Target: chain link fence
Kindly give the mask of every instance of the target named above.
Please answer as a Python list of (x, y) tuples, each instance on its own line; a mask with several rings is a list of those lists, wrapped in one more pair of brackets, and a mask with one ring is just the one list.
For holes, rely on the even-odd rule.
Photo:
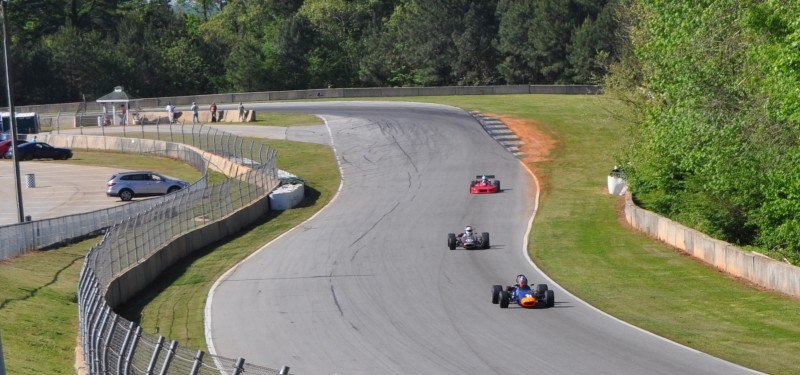
[[(137, 288), (126, 281), (126, 277), (137, 279), (140, 289), (146, 282), (145, 277), (155, 278), (158, 270), (167, 267), (169, 262), (177, 261), (174, 244), (194, 233), (201, 232), (221, 222), (228, 227), (231, 220), (243, 225), (236, 213), (258, 203), (268, 200), (268, 194), (279, 184), (275, 171), (276, 152), (270, 148), (213, 128), (179, 126), (171, 126), (168, 132), (143, 132), (147, 137), (197, 146), (236, 164), (216, 167), (225, 170), (230, 178), (219, 184), (196, 184), (164, 197), (160, 201), (108, 228), (101, 242), (92, 248), (87, 255), (81, 274), (78, 290), (78, 297), (81, 343), (87, 372), (93, 374), (274, 374), (289, 372), (287, 367), (280, 371), (246, 363), (243, 358), (235, 359), (206, 355), (201, 351), (178, 347), (176, 342), (165, 343), (165, 338), (149, 335), (133, 322), (128, 321), (114, 312), (113, 308), (123, 297), (108, 298), (117, 288)], [(188, 253), (204, 245), (193, 243), (194, 248), (181, 250)], [(129, 296), (136, 290), (127, 290)]]
[[(58, 246), (85, 237), (99, 234), (107, 228), (137, 213), (161, 204), (168, 198), (166, 196), (133, 202), (124, 205), (82, 213), (7, 225), (0, 227), (0, 260), (11, 258), (35, 250)], [(183, 161), (203, 172), (203, 177), (189, 187), (200, 188), (207, 186), (207, 164), (199, 153), (180, 147), (172, 147), (171, 149), (151, 150), (150, 154), (172, 157)]]

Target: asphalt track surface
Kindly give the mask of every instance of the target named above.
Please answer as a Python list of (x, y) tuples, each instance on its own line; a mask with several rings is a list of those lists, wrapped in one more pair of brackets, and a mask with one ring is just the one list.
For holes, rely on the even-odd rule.
[[(516, 374), (533, 373), (566, 374), (734, 374), (752, 371), (649, 334), (604, 314), (571, 296), (540, 273), (524, 254), (525, 238), (535, 206), (536, 183), (521, 163), (487, 135), (470, 115), (451, 107), (424, 104), (331, 102), (251, 105), (251, 109), (320, 114), (326, 119), (343, 176), (341, 190), (332, 202), (316, 216), (270, 243), (222, 277), (210, 293), (206, 319), (208, 343), (213, 353), (275, 368), (287, 365), (296, 374)], [(491, 284), (511, 284), (516, 274), (526, 274), (532, 283), (546, 282), (555, 292), (556, 306), (549, 309), (500, 308), (489, 301)], [(492, 249), (473, 251), (446, 249), (446, 233), (460, 231), (466, 224), (491, 233)], [(496, 174), (504, 191), (495, 195), (469, 195), (468, 180), (481, 173)]]

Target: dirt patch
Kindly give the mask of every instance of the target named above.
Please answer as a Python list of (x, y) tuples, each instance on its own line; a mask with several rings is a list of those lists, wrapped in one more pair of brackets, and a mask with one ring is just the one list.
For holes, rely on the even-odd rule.
[(542, 185), (541, 188), (547, 191), (549, 177), (538, 168), (537, 164), (554, 161), (551, 153), (558, 145), (557, 140), (542, 130), (541, 125), (537, 122), (532, 120), (515, 118), (507, 115), (491, 114), (485, 114), (486, 116), (496, 118), (500, 120), (512, 131), (521, 138), (522, 144), (519, 149), (523, 153), (527, 155), (523, 160), (524, 164), (536, 175)]

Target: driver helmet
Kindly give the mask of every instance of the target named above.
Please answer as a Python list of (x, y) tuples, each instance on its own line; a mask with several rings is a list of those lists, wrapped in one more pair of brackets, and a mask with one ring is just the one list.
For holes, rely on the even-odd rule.
[(481, 180), (483, 182), (487, 182), (488, 178), (487, 179), (486, 175), (482, 175)]
[(527, 285), (528, 281), (525, 275), (518, 275), (516, 281), (518, 286), (523, 286)]
[(470, 236), (473, 234), (473, 228), (471, 226), (467, 226), (465, 229), (465, 235)]

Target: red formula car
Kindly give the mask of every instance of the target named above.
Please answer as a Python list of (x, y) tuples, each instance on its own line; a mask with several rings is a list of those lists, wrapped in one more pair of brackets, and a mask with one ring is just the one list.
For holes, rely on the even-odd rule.
[(495, 175), (480, 175), (476, 176), (476, 180), (472, 180), (470, 184), (470, 194), (491, 194), (500, 192), (500, 181), (495, 179)]

